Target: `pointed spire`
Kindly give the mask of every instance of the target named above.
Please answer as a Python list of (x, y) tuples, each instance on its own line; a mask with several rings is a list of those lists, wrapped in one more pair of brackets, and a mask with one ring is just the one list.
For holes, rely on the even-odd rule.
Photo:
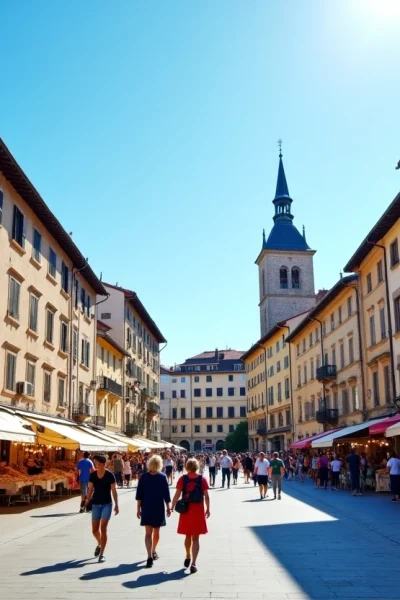
[(263, 244), (265, 244), (266, 240), (265, 233), (265, 229), (263, 229)]
[(289, 198), (289, 192), (287, 183), (282, 158), (282, 154), (280, 151), (279, 158), (279, 163), (277, 183), (276, 189), (275, 200), (282, 198)]
[(304, 224), (302, 228), (303, 234), (303, 239), (306, 241), (305, 227)]

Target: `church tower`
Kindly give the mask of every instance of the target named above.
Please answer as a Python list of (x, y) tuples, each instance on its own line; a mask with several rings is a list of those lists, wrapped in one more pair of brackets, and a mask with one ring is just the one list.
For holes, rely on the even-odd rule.
[(316, 303), (314, 284), (313, 258), (315, 251), (310, 249), (306, 241), (304, 226), (302, 236), (293, 223), (292, 202), (289, 192), (282, 159), (282, 153), (280, 149), (278, 174), (275, 198), (273, 202), (275, 208), (274, 223), (271, 231), (267, 239), (263, 230), (263, 242), (261, 251), (256, 261), (259, 269), (259, 298), (261, 337), (265, 335), (276, 323), (311, 309)]

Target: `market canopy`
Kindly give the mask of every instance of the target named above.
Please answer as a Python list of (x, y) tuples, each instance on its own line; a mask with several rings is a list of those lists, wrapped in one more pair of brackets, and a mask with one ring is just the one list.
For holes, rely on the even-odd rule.
[(29, 419), (32, 423), (37, 436), (37, 443), (53, 446), (59, 446), (66, 449), (75, 450), (79, 449), (90, 452), (110, 452), (117, 451), (118, 446), (110, 440), (106, 441), (76, 427), (72, 424), (55, 422), (50, 420), (46, 420), (30, 416)]
[(142, 448), (143, 446), (141, 442), (140, 443), (135, 439), (128, 437), (121, 433), (113, 432), (106, 430), (101, 430), (100, 433), (116, 441), (116, 443), (121, 443), (127, 446), (128, 450), (132, 452)]
[(366, 430), (366, 435), (369, 435), (369, 428), (373, 425), (377, 424), (387, 419), (386, 418), (382, 418), (376, 420), (362, 423), (357, 425), (346, 427), (342, 429), (332, 432), (328, 432), (322, 437), (312, 442), (312, 448), (327, 448), (331, 447), (336, 440), (343, 438), (347, 438), (355, 434), (359, 433), (363, 430)]
[(386, 437), (393, 437), (399, 435), (400, 435), (400, 422), (397, 423), (392, 425), (387, 428), (385, 434)]
[(299, 449), (308, 448), (312, 446), (312, 442), (326, 435), (335, 431), (338, 431), (337, 427), (336, 429), (330, 430), (328, 431), (330, 432), (323, 432), (315, 435), (308, 438), (303, 439), (293, 443), (290, 446), (291, 449)]
[(128, 449), (128, 442), (121, 439), (113, 438), (107, 430), (99, 430), (93, 429), (84, 425), (79, 428), (79, 429), (90, 434), (91, 435), (98, 438), (103, 441), (113, 445), (114, 449), (109, 451), (121, 452), (126, 452)]
[(23, 443), (35, 443), (36, 439), (35, 433), (32, 430), (31, 423), (16, 415), (5, 411), (0, 411), (0, 440)]
[(370, 426), (369, 431), (370, 435), (379, 435), (385, 433), (388, 428), (395, 424), (400, 422), (400, 414), (397, 414), (387, 418), (383, 421)]

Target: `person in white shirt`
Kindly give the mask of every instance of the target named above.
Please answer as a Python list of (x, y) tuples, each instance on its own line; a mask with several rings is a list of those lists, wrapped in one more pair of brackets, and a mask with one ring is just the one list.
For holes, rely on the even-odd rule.
[(170, 453), (168, 452), (163, 462), (163, 465), (167, 479), (169, 484), (172, 485), (173, 481), (173, 476), (174, 462), (171, 457)]
[(337, 490), (339, 486), (339, 475), (341, 470), (342, 464), (341, 460), (338, 459), (337, 455), (335, 455), (334, 458), (331, 463), (331, 490)]
[(224, 488), (225, 484), (225, 480), (227, 480), (227, 487), (229, 490), (230, 486), (230, 482), (232, 465), (233, 465), (232, 460), (228, 455), (226, 450), (223, 450), (220, 459), (220, 464), (222, 471), (222, 488)]
[(210, 485), (211, 487), (215, 487), (216, 464), (216, 459), (215, 455), (211, 455), (209, 458), (209, 473)]
[(399, 501), (400, 497), (400, 459), (398, 459), (396, 453), (392, 452), (391, 456), (387, 463), (386, 468), (389, 472), (390, 475), (391, 491), (393, 495), (392, 502)]
[(268, 495), (268, 476), (270, 463), (265, 457), (265, 453), (260, 451), (259, 457), (256, 461), (255, 465), (255, 469), (254, 473), (257, 475), (257, 479), (259, 487), (260, 495), (260, 499), (266, 498)]

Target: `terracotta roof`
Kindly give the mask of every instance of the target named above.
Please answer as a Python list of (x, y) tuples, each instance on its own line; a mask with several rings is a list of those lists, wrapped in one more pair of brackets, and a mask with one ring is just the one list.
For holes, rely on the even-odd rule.
[(103, 285), (91, 268), (71, 237), (65, 230), (40, 195), (16, 161), (2, 139), (0, 137), (0, 170), (21, 197), (43, 224), (72, 262), (74, 267), (79, 269), (80, 273), (91, 286), (96, 293), (103, 296), (107, 295)]
[(104, 286), (117, 290), (122, 292), (127, 300), (129, 300), (136, 311), (146, 324), (149, 329), (156, 339), (158, 343), (166, 343), (167, 341), (164, 337), (154, 321), (149, 314), (140, 300), (136, 292), (119, 286), (104, 283)]
[(216, 354), (220, 355), (221, 354), (225, 355), (223, 360), (231, 360), (240, 359), (244, 353), (243, 351), (239, 351), (228, 349), (230, 350), (226, 350), (220, 349), (222, 350), (207, 351), (195, 356), (191, 357), (185, 360), (195, 360), (200, 359), (198, 360), (216, 359)]

